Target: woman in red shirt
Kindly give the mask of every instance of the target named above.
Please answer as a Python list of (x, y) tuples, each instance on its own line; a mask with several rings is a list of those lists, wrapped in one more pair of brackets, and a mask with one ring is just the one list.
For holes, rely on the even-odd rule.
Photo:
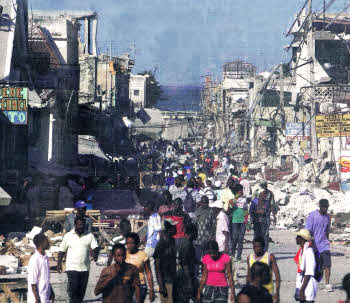
[(218, 242), (214, 241), (208, 241), (208, 254), (204, 256), (202, 260), (203, 266), (203, 272), (197, 296), (197, 301), (208, 303), (212, 303), (227, 302), (228, 296), (228, 291), (230, 287), (231, 293), (231, 302), (235, 302), (235, 293), (234, 282), (232, 274), (232, 266), (230, 256), (226, 254), (219, 252)]

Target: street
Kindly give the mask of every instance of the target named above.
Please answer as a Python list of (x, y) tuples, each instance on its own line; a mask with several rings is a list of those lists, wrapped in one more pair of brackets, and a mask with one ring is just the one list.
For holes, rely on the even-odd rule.
[[(281, 274), (281, 288), (280, 293), (281, 303), (290, 303), (295, 302), (294, 298), (296, 267), (293, 259), (298, 249), (295, 243), (295, 236), (292, 231), (282, 230), (272, 230), (269, 235), (277, 243), (271, 243), (269, 251), (275, 254)], [(350, 257), (350, 248), (342, 246), (333, 246), (331, 250), (332, 252), (332, 271), (331, 282), (335, 291), (329, 293), (323, 290), (324, 286), (323, 281), (319, 285), (319, 290), (317, 296), (316, 302), (335, 302), (344, 299), (345, 295), (341, 288), (341, 282), (344, 275), (349, 272), (348, 266), (344, 266)], [(56, 302), (67, 302), (68, 298), (66, 290), (67, 280), (65, 274), (52, 273), (51, 279), (56, 296)], [(93, 293), (99, 274), (103, 267), (93, 264), (90, 273), (89, 283), (84, 302), (98, 302), (102, 301), (100, 297), (97, 298)], [(238, 271), (238, 280), (241, 285), (245, 282), (246, 272), (246, 263), (236, 263), (236, 268)], [(245, 260), (247, 255), (251, 252), (252, 231), (245, 235), (247, 241), (244, 245), (243, 259)], [(156, 302), (160, 302), (158, 292)], [(236, 293), (240, 290), (236, 288)]]

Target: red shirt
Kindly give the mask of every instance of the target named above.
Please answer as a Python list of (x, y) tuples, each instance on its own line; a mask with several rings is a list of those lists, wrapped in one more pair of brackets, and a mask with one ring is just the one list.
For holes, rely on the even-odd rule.
[(176, 228), (176, 234), (172, 237), (177, 238), (181, 238), (185, 237), (184, 226), (184, 217), (177, 216), (173, 215), (168, 215), (164, 217), (166, 218), (170, 218), (174, 221), (177, 222), (175, 226)]

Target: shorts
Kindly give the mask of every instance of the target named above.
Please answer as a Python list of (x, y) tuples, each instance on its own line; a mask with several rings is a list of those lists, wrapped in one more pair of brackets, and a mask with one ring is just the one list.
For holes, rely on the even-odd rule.
[(321, 254), (320, 252), (321, 265), (323, 269), (326, 268), (330, 268), (331, 266), (331, 254), (329, 250), (325, 251), (324, 250)]

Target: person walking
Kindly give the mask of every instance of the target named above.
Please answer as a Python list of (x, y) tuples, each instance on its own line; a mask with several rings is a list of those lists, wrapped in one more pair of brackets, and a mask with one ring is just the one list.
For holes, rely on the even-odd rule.
[(183, 211), (183, 205), (182, 200), (179, 198), (175, 200), (173, 204), (175, 208), (174, 210), (169, 211), (164, 214), (165, 219), (171, 219), (176, 225), (176, 234), (174, 235), (175, 241), (177, 246), (180, 240), (181, 239), (185, 237), (184, 227), (189, 223), (191, 222), (191, 220), (189, 216), (186, 212)]
[(229, 240), (230, 236), (229, 231), (230, 233), (229, 224), (229, 219), (226, 213), (223, 208), (223, 204), (222, 201), (215, 201), (212, 205), (212, 210), (213, 208), (214, 215), (216, 218), (216, 229), (215, 238), (219, 248), (219, 252), (224, 253), (222, 252), (228, 253), (229, 245)]
[(315, 302), (316, 297), (317, 293), (317, 282), (315, 278), (316, 261), (314, 251), (311, 242), (312, 238), (310, 232), (306, 229), (302, 229), (296, 233), (296, 242), (300, 247), (300, 248), (294, 259), (297, 265), (296, 289), (295, 296), (295, 300), (305, 303), (310, 303)]
[(175, 179), (175, 183), (169, 187), (169, 191), (172, 196), (172, 199), (175, 200), (176, 198), (180, 198), (183, 191), (184, 190), (182, 178), (178, 176)]
[(80, 217), (85, 219), (85, 225), (86, 231), (87, 233), (91, 233), (92, 227), (92, 220), (91, 218), (86, 216), (87, 207), (87, 203), (84, 201), (80, 200), (75, 203), (74, 207), (75, 207), (73, 212), (67, 216), (65, 220), (64, 227), (65, 232), (69, 232), (74, 229), (75, 225), (74, 221), (76, 217)]
[(92, 233), (88, 233), (86, 230), (85, 221), (83, 217), (76, 217), (74, 221), (75, 225), (75, 228), (69, 232), (65, 234), (62, 241), (58, 257), (57, 271), (62, 274), (62, 262), (65, 255), (66, 255), (66, 271), (68, 279), (68, 287), (69, 303), (81, 303), (84, 298), (89, 276), (90, 261), (89, 256), (90, 249), (92, 251), (94, 260), (96, 263), (98, 256), (99, 248), (95, 238)]
[(213, 209), (209, 205), (209, 201), (207, 197), (203, 196), (195, 212), (195, 216), (194, 221), (197, 225), (198, 231), (198, 235), (195, 242), (196, 258), (199, 262), (204, 255), (204, 251), (206, 250), (208, 241), (215, 239), (216, 229), (216, 218)]
[[(274, 195), (272, 191), (268, 189), (268, 184), (266, 180), (262, 180), (260, 183), (260, 189), (256, 190), (252, 198), (254, 199), (258, 198), (261, 193), (264, 192), (264, 195), (268, 205), (269, 205), (270, 213), (272, 213), (273, 217), (273, 223), (275, 226), (277, 222), (276, 218), (277, 206), (275, 200)], [(270, 226), (270, 221), (269, 223), (269, 228)]]
[(320, 256), (322, 269), (324, 270), (325, 276), (325, 290), (329, 292), (333, 292), (331, 283), (330, 285), (331, 267), (331, 258), (329, 237), (330, 227), (331, 222), (330, 217), (328, 213), (329, 203), (327, 199), (321, 199), (319, 202), (319, 210), (310, 213), (307, 218), (306, 222), (305, 229), (309, 230), (313, 238), (313, 244), (314, 248)]
[[(251, 268), (256, 262), (260, 262), (265, 264), (269, 266), (270, 272), (270, 277), (269, 282), (263, 285), (273, 297), (273, 302), (278, 303), (280, 300), (280, 282), (281, 282), (279, 269), (277, 263), (275, 256), (269, 252), (265, 252), (265, 242), (262, 237), (258, 237), (253, 239), (253, 252), (247, 258), (247, 284), (253, 281), (251, 274)], [(273, 273), (275, 277), (275, 292), (274, 290), (273, 277)]]
[(216, 195), (212, 186), (212, 182), (209, 180), (206, 181), (206, 186), (202, 189), (199, 192), (199, 194), (202, 196), (200, 197), (207, 196), (209, 200), (209, 203), (213, 203), (216, 199)]
[(109, 266), (112, 264), (113, 258), (112, 247), (113, 249), (114, 244), (119, 243), (125, 245), (126, 243), (126, 235), (131, 232), (131, 225), (130, 221), (124, 218), (120, 221), (119, 226), (120, 234), (117, 236), (113, 237), (111, 241), (108, 246), (109, 254), (108, 260), (107, 262), (107, 266)]
[(189, 303), (191, 300), (196, 298), (198, 287), (198, 283), (196, 275), (196, 271), (197, 265), (195, 249), (193, 243), (194, 240), (196, 240), (198, 232), (196, 224), (191, 223), (185, 226), (185, 237), (181, 240), (177, 250), (178, 260), (178, 268), (177, 273), (176, 280), (174, 284), (174, 303)]
[(271, 295), (263, 285), (265, 285), (269, 282), (270, 278), (270, 270), (269, 266), (264, 263), (260, 262), (255, 262), (252, 266), (250, 270), (250, 280), (248, 284), (244, 286), (240, 292), (237, 297), (237, 303), (273, 303), (273, 299)]
[(147, 227), (147, 237), (145, 251), (147, 255), (148, 255), (150, 259), (152, 257), (157, 244), (159, 240), (159, 233), (161, 229), (161, 218), (158, 212), (156, 210), (155, 212), (155, 207), (153, 202), (147, 202), (144, 208), (144, 212), (145, 216), (149, 216)]
[(194, 217), (194, 213), (196, 208), (196, 204), (200, 202), (201, 196), (198, 191), (195, 190), (196, 183), (194, 179), (189, 179), (187, 182), (187, 186), (182, 192), (180, 197), (183, 203), (184, 207), (184, 209), (188, 214), (191, 218)]
[(236, 261), (240, 262), (242, 260), (241, 255), (242, 257), (243, 244), (246, 228), (245, 220), (248, 207), (246, 198), (243, 197), (243, 186), (239, 184), (236, 184), (232, 192), (236, 195), (236, 200), (232, 200), (230, 204), (232, 211), (232, 227), (231, 231), (232, 245), (232, 256), (234, 259), (236, 252), (237, 248), (237, 254)]
[(202, 260), (203, 266), (203, 273), (201, 279), (199, 288), (197, 294), (197, 301), (205, 303), (220, 303), (227, 302), (229, 293), (229, 288), (231, 293), (230, 300), (231, 302), (235, 302), (235, 287), (233, 278), (232, 274), (231, 263), (231, 259), (229, 255), (219, 252), (219, 247), (217, 241), (210, 241), (208, 244), (208, 254), (204, 256)]
[(271, 206), (268, 199), (266, 197), (266, 192), (262, 191), (259, 195), (258, 198), (253, 200), (249, 209), (251, 220), (253, 225), (254, 233), (254, 238), (258, 237), (260, 236), (264, 238), (265, 244), (265, 249), (267, 252), (269, 245), (269, 234), (270, 222)]
[(46, 254), (46, 250), (50, 248), (50, 243), (48, 239), (45, 235), (40, 233), (35, 236), (33, 240), (36, 248), (35, 253), (31, 257), (29, 261), (28, 268), (28, 288), (27, 303), (48, 303), (54, 301), (55, 297), (52, 287), (50, 283), (50, 273), (49, 262), (48, 258)]
[(96, 296), (102, 293), (103, 303), (133, 303), (133, 295), (135, 295), (137, 303), (140, 303), (139, 270), (133, 265), (125, 262), (126, 258), (126, 249), (124, 245), (119, 243), (115, 243), (112, 249), (112, 253), (114, 261), (114, 264), (104, 268), (101, 273), (95, 288), (94, 292)]
[(173, 288), (176, 277), (176, 255), (177, 253), (175, 244), (175, 240), (173, 237), (176, 233), (176, 228), (173, 224), (172, 219), (165, 219), (162, 229), (160, 233), (160, 239), (157, 245), (153, 256), (155, 261), (155, 269), (157, 282), (159, 286), (159, 290), (161, 303), (173, 303)]
[[(149, 286), (150, 290), (149, 294), (149, 298), (151, 302), (154, 300), (154, 296), (153, 277), (150, 265), (150, 261), (148, 255), (143, 251), (139, 249), (140, 239), (137, 233), (130, 233), (126, 235), (126, 243), (127, 249), (126, 262), (136, 266), (139, 272), (140, 288), (140, 303), (142, 303), (145, 301), (147, 294), (147, 288), (146, 279), (147, 277), (147, 282)], [(136, 303), (136, 297), (134, 297), (132, 302)], [(146, 272), (146, 278), (145, 277)]]

